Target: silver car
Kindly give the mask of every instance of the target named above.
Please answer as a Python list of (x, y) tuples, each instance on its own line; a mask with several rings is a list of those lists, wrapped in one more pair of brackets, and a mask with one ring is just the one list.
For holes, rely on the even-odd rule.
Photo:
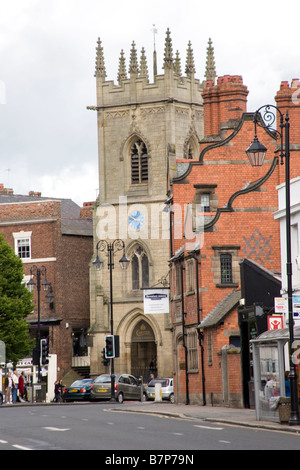
[(176, 402), (175, 401), (174, 395), (173, 378), (155, 378), (150, 381), (147, 387), (147, 399), (155, 399), (155, 384), (160, 382), (161, 386), (161, 393), (162, 399), (168, 400), (172, 403)]
[[(129, 374), (117, 374), (115, 377), (115, 397), (118, 402), (122, 404), (124, 400), (138, 400), (145, 401), (147, 397), (146, 392), (142, 390), (142, 385), (139, 379)], [(111, 376), (108, 374), (102, 374), (96, 378), (92, 384), (91, 391), (91, 400), (98, 400), (103, 399), (107, 400), (111, 398)]]

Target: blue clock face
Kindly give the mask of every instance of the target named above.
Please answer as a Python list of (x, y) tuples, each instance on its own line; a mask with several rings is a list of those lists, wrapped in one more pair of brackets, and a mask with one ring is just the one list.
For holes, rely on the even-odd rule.
[(128, 221), (130, 228), (134, 229), (135, 230), (140, 230), (144, 223), (144, 216), (138, 211), (133, 211), (129, 216)]

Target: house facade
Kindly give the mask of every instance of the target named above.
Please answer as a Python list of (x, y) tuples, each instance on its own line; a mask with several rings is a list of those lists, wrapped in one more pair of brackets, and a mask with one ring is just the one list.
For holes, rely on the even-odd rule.
[[(278, 220), (274, 220), (274, 214), (278, 209), (277, 185), (284, 181), (284, 168), (279, 164), (278, 143), (274, 132), (261, 127), (257, 127), (257, 137), (268, 149), (263, 165), (259, 167), (251, 167), (245, 151), (254, 138), (253, 113), (247, 112), (247, 89), (240, 76), (220, 76), (216, 84), (208, 81), (203, 92), (204, 120), (204, 137), (200, 143), (200, 157), (196, 160), (183, 161), (177, 158), (178, 175), (169, 180), (172, 194), (171, 207), (173, 213), (172, 238), (173, 247), (171, 275), (171, 303), (173, 334), (174, 375), (178, 401), (189, 403), (208, 403), (235, 406), (248, 406), (245, 400), (241, 355), (241, 331), (239, 321), (239, 308), (245, 301), (242, 294), (245, 286), (241, 286), (241, 275), (243, 259), (257, 265), (255, 277), (264, 279), (264, 286), (269, 285), (273, 296), (280, 293), (280, 233)], [(291, 101), (296, 86), (294, 80), (291, 87), (284, 81), (274, 100), (284, 113), (288, 107), (291, 117), (292, 160), (297, 158), (298, 144), (298, 107)], [(266, 328), (266, 322), (257, 321), (258, 315), (272, 313), (273, 299), (266, 299), (266, 292), (257, 285), (255, 295), (248, 295), (255, 321), (255, 334), (259, 334), (261, 328)], [(261, 302), (265, 302), (261, 310), (253, 308), (256, 301), (261, 307)], [(291, 174), (297, 174), (297, 159)], [(247, 318), (247, 334), (252, 332)]]
[[(0, 185), (0, 230), (17, 255), (21, 257), (24, 267), (24, 283), (32, 279), (35, 284), (33, 288), (33, 296), (34, 310), (27, 320), (29, 324), (30, 334), (33, 338), (37, 338), (38, 320), (37, 268), (41, 272), (40, 309), (40, 338), (48, 340), (49, 354), (57, 354), (58, 378), (64, 378), (72, 368), (77, 368), (85, 374), (89, 374), (89, 349), (87, 339), (87, 333), (89, 326), (89, 285), (88, 266), (93, 252), (92, 225), (92, 204), (86, 204), (82, 209), (71, 200), (42, 197), (40, 193), (31, 192), (28, 196), (18, 195)], [(48, 291), (44, 292), (43, 283), (46, 279), (50, 285)]]

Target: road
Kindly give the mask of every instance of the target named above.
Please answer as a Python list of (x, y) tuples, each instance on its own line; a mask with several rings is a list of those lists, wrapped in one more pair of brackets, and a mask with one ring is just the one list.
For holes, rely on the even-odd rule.
[(118, 457), (118, 451), (137, 451), (146, 450), (150, 452), (140, 455), (156, 455), (162, 450), (179, 456), (180, 451), (185, 451), (184, 455), (197, 459), (197, 452), (188, 451), (212, 450), (300, 450), (300, 435), (293, 433), (281, 432), (213, 423), (209, 423), (205, 421), (170, 417), (121, 411), (121, 405), (108, 403), (98, 403), (96, 404), (75, 404), (69, 405), (61, 404), (49, 406), (0, 407), (0, 450), (102, 450), (101, 459)]

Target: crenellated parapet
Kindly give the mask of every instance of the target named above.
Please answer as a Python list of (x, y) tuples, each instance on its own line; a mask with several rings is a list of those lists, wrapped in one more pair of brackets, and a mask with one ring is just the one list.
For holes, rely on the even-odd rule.
[[(107, 80), (105, 65), (104, 51), (100, 37), (97, 42), (96, 55), (96, 67), (95, 74), (97, 86), (97, 108), (101, 108), (139, 103), (145, 103), (161, 101), (175, 101), (203, 106), (202, 93), (204, 89), (204, 82), (194, 76), (196, 72), (193, 51), (191, 42), (188, 43), (185, 65), (185, 75), (182, 75), (181, 68), (181, 60), (178, 50), (174, 55), (170, 30), (167, 29), (164, 48), (164, 57), (162, 67), (163, 73), (157, 75), (156, 52), (154, 56), (153, 73), (154, 78), (152, 84), (149, 80), (149, 75), (146, 51), (143, 47), (139, 55), (134, 41), (132, 44), (129, 56), (129, 63), (127, 69), (126, 59), (126, 55), (123, 48), (120, 53), (117, 83), (112, 80)], [(210, 69), (209, 77), (214, 73), (211, 69), (214, 65), (212, 58), (213, 51), (210, 40), (209, 51), (210, 57), (206, 59)]]

